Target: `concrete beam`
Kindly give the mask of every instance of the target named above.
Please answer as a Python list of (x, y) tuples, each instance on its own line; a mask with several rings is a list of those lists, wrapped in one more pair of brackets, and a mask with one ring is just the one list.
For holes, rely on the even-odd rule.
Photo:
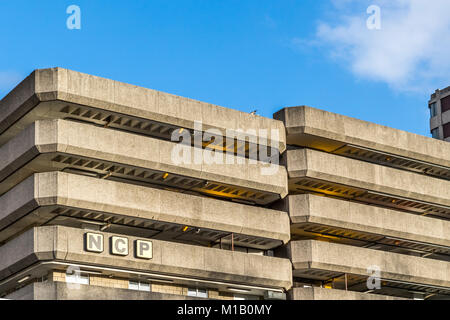
[(305, 240), (303, 241), (292, 241), (288, 246), (288, 251), (294, 268), (293, 272), (294, 276), (301, 276), (312, 270), (317, 270), (340, 274), (345, 273), (365, 276), (369, 276), (368, 267), (377, 266), (380, 268), (380, 275), (382, 279), (394, 280), (420, 284), (450, 288), (450, 262), (430, 259), (383, 251), (339, 244), (329, 242), (312, 240)]
[(118, 217), (132, 218), (150, 222), (158, 221), (226, 232), (274, 240), (271, 245), (278, 246), (289, 241), (290, 235), (289, 217), (285, 212), (219, 200), (118, 182), (60, 172), (47, 172), (33, 175), (0, 197), (0, 221), (0, 242), (28, 227), (39, 225), (55, 217), (58, 213), (51, 213), (57, 209), (70, 209), (109, 214)]
[(70, 263), (83, 264), (136, 271), (195, 278), (239, 284), (289, 289), (292, 285), (292, 265), (288, 259), (255, 255), (244, 253), (156, 240), (151, 240), (153, 244), (153, 257), (150, 261), (134, 257), (134, 243), (138, 238), (129, 236), (129, 256), (123, 256), (111, 255), (108, 238), (116, 234), (103, 233), (105, 248), (102, 253), (86, 252), (84, 246), (84, 235), (88, 230), (77, 229), (58, 226), (49, 226), (47, 227), (36, 227), (11, 240), (0, 248), (0, 279), (5, 279), (36, 263), (44, 261), (56, 261)]
[[(25, 127), (37, 120), (60, 118), (68, 116), (58, 112), (60, 108), (70, 105), (86, 106), (94, 108), (98, 111), (111, 112), (118, 114), (133, 116), (194, 130), (194, 121), (201, 121), (204, 130), (211, 129), (234, 132), (241, 130), (255, 130), (258, 137), (260, 129), (275, 130), (280, 137), (273, 136), (265, 145), (274, 145), (283, 153), (286, 147), (284, 124), (280, 121), (206, 103), (128, 84), (60, 68), (45, 69), (35, 70), (12, 91), (0, 101), (0, 134), (4, 132), (14, 124), (12, 131), (7, 134), (9, 138), (17, 134), (17, 130)], [(50, 103), (50, 107), (40, 105)], [(37, 107), (42, 110), (33, 111)]]
[(426, 217), (384, 208), (326, 197), (318, 196), (310, 194), (304, 194), (300, 195), (290, 195), (285, 199), (293, 227), (300, 226), (304, 224), (314, 224), (357, 231), (376, 235), (389, 236), (402, 239), (445, 246), (450, 247), (450, 222), (445, 220)]
[[(271, 166), (266, 163), (232, 156), (232, 164), (227, 164), (225, 155), (221, 154), (222, 164), (199, 162), (195, 162), (194, 147), (186, 147), (185, 152), (189, 152), (190, 163), (177, 163), (171, 152), (180, 145), (175, 143), (138, 135), (65, 120), (48, 120), (35, 122), (18, 135), (0, 148), (0, 178), (1, 184), (0, 195), (34, 172), (61, 170), (68, 167), (91, 171), (95, 169), (84, 165), (87, 161), (108, 162), (113, 164), (126, 165), (139, 170), (148, 169), (164, 173), (174, 174), (183, 177), (194, 178), (201, 181), (206, 181), (255, 191), (255, 202), (268, 203), (287, 195), (287, 175), (284, 167), (276, 165), (274, 174), (263, 175), (263, 169)], [(53, 160), (58, 154), (68, 159), (72, 157), (84, 159), (76, 164)], [(208, 189), (206, 186), (201, 190), (206, 193), (219, 196), (223, 193)], [(228, 195), (223, 196), (233, 197), (231, 190)], [(266, 193), (257, 195), (258, 191)], [(127, 177), (126, 172), (122, 176)]]
[(305, 106), (285, 108), (274, 114), (274, 118), (284, 122), (287, 132), (287, 144), (308, 147), (331, 152), (347, 144), (351, 144), (384, 152), (447, 167), (450, 167), (450, 144), (431, 138), (349, 117)]
[(295, 179), (309, 178), (316, 179), (337, 184), (404, 198), (450, 207), (450, 181), (431, 177), (411, 172), (365, 162), (310, 149), (296, 149), (287, 152), (287, 165), (290, 188), (292, 183), (293, 192), (295, 189)]

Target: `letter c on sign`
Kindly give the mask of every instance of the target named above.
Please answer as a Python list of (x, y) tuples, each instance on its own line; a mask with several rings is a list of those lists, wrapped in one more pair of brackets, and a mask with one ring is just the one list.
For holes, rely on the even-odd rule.
[(120, 237), (115, 236), (111, 237), (111, 254), (116, 255), (127, 256), (129, 252), (128, 247), (128, 238), (124, 237)]

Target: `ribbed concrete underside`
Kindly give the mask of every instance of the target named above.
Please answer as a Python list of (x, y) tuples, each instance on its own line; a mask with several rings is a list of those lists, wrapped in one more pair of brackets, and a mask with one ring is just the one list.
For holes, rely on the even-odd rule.
[(138, 271), (197, 278), (215, 281), (289, 289), (292, 284), (292, 267), (290, 261), (286, 259), (255, 255), (250, 254), (164, 241), (153, 240), (153, 258), (149, 260), (138, 259), (133, 255), (134, 249), (134, 241), (138, 238), (129, 236), (129, 256), (111, 256), (108, 238), (114, 234), (104, 233), (105, 241), (105, 250), (100, 253), (86, 252), (84, 245), (84, 235), (86, 230), (56, 226), (50, 227), (37, 227), (8, 242), (0, 248), (0, 256), (5, 257), (0, 262), (0, 280), (12, 276), (21, 270), (41, 261), (52, 261), (103, 266)]
[(219, 200), (112, 181), (61, 172), (48, 172), (33, 175), (0, 197), (0, 242), (27, 228), (48, 222), (54, 219), (71, 218), (88, 219), (113, 224), (117, 224), (148, 229), (148, 235), (153, 237), (150, 231), (162, 223), (177, 225), (196, 227), (201, 229), (194, 234), (199, 237), (224, 237), (230, 233), (235, 233), (234, 240), (236, 245), (242, 245), (257, 248), (273, 248), (287, 242), (290, 237), (289, 218), (285, 212)]
[[(91, 122), (110, 123), (111, 117), (123, 123), (133, 121), (132, 126), (126, 125), (128, 129), (134, 128), (138, 121), (144, 122), (149, 121), (156, 125), (168, 125), (168, 128), (179, 128), (194, 129), (194, 122), (202, 122), (203, 130), (214, 129), (224, 132), (236, 133), (240, 130), (254, 130), (253, 136), (257, 138), (261, 136), (259, 130), (263, 129), (268, 130), (269, 138), (265, 145), (274, 146), (283, 153), (286, 146), (285, 130), (282, 122), (276, 120), (173, 95), (124, 83), (60, 68), (36, 70), (4, 98), (0, 102), (0, 145), (13, 136), (20, 130), (37, 120), (71, 117), (79, 118), (80, 115), (85, 115), (84, 119)], [(80, 110), (73, 113), (61, 112), (66, 106), (73, 107), (72, 110)], [(44, 108), (33, 112), (34, 108), (39, 107), (42, 103), (46, 104)], [(276, 132), (276, 136), (270, 136), (273, 128)], [(88, 117), (87, 112), (94, 115)]]
[(196, 163), (193, 147), (186, 147), (185, 151), (190, 152), (189, 162), (180, 162), (171, 154), (178, 144), (156, 139), (64, 120), (49, 120), (36, 122), (0, 148), (0, 177), (1, 183), (0, 194), (5, 192), (31, 174), (35, 172), (70, 169), (146, 183), (161, 184), (200, 192), (214, 196), (241, 199), (266, 204), (286, 195), (287, 191), (286, 170), (281, 166), (275, 166), (276, 172), (270, 175), (264, 175), (263, 170), (268, 164), (241, 158), (239, 163), (234, 155), (232, 164), (227, 164), (226, 156), (222, 155), (222, 164), (210, 163)]
[(294, 275), (299, 277), (311, 270), (319, 270), (324, 272), (318, 274), (317, 279), (327, 279), (339, 274), (347, 273), (352, 274), (370, 276), (368, 270), (373, 266), (379, 266), (381, 278), (415, 283), (432, 285), (442, 287), (450, 287), (450, 265), (448, 262), (401, 254), (357, 247), (321, 241), (309, 240), (304, 241), (296, 241), (290, 242), (289, 246), (290, 254), (294, 269)]

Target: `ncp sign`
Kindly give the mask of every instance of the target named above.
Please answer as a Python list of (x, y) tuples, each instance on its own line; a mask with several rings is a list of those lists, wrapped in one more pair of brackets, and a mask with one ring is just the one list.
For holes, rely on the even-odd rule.
[[(105, 245), (104, 234), (88, 232), (84, 236), (84, 245), (85, 251), (89, 252), (100, 253), (104, 252)], [(122, 256), (129, 256), (129, 240), (127, 237), (115, 236), (111, 236), (109, 239), (110, 248), (109, 252), (113, 255)], [(147, 240), (138, 240), (140, 239), (134, 241), (134, 257), (141, 259), (152, 259), (153, 254), (152, 242)]]

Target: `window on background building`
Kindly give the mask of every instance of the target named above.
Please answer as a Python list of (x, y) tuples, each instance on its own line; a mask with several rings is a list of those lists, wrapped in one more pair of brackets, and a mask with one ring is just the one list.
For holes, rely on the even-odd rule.
[(430, 110), (430, 115), (431, 117), (435, 117), (437, 114), (437, 104), (435, 101), (433, 104), (432, 102), (429, 106)]
[(129, 286), (127, 287), (131, 290), (144, 291), (150, 292), (150, 284), (145, 282), (133, 281), (129, 281)]
[(80, 273), (75, 271), (71, 274), (66, 274), (66, 282), (69, 283), (73, 283), (80, 284), (89, 285), (89, 275), (84, 274), (80, 274)]
[(431, 131), (432, 138), (439, 139), (439, 128), (436, 128), (432, 130)]
[(190, 288), (188, 288), (188, 292), (187, 294), (188, 296), (204, 298), (208, 298), (208, 293), (206, 289)]
[(450, 110), (450, 96), (448, 96), (442, 99), (441, 100), (441, 112), (443, 113), (449, 110)]
[(443, 125), (444, 140), (445, 139), (447, 138), (450, 137), (450, 123), (447, 123)]

